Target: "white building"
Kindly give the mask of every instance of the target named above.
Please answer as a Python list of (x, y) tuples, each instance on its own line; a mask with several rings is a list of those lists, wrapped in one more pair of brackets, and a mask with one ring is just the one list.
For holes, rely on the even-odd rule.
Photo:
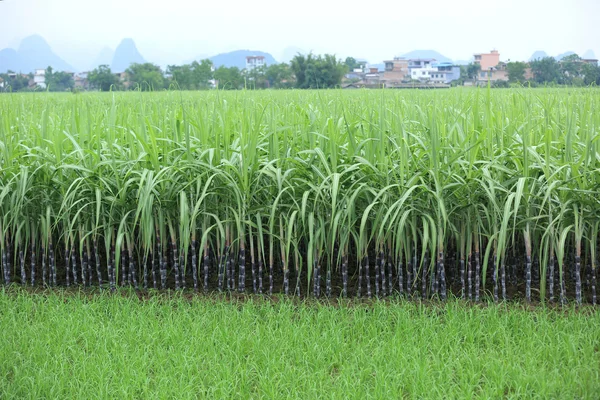
[(47, 88), (46, 87), (45, 78), (45, 69), (36, 69), (34, 73), (34, 84), (39, 87), (43, 89)]
[(423, 81), (423, 82), (431, 80), (431, 74), (438, 70), (433, 67), (433, 63), (437, 60), (433, 59), (410, 59), (408, 65), (410, 77), (413, 80)]
[(249, 72), (257, 68), (264, 67), (266, 67), (265, 57), (263, 56), (247, 56), (246, 59), (246, 70)]

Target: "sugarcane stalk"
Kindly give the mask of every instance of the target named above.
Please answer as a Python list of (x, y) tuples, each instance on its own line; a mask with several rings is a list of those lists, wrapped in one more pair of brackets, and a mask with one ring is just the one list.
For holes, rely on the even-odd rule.
[(191, 253), (192, 251), (191, 259), (192, 265), (193, 285), (194, 291), (197, 292), (198, 290), (198, 279), (197, 260), (197, 256), (196, 252), (197, 242), (195, 237), (195, 233), (194, 232), (191, 242)]
[(358, 280), (357, 297), (361, 298), (362, 286), (363, 264), (365, 263), (365, 259), (363, 257), (363, 259), (359, 261), (359, 273)]
[[(69, 245), (68, 240), (65, 240), (65, 255), (66, 283), (67, 287), (71, 286), (70, 285), (70, 258)], [(76, 285), (76, 282), (74, 282), (74, 285)]]
[(203, 287), (204, 292), (208, 292), (209, 278), (210, 254), (208, 244), (208, 242), (206, 242), (204, 248), (204, 253), (203, 268), (204, 272)]
[(21, 284), (25, 287), (27, 282), (26, 276), (25, 263), (25, 259), (24, 252), (20, 244), (19, 249), (20, 271), (21, 271)]
[(256, 273), (255, 254), (254, 243), (254, 239), (252, 235), (252, 230), (250, 227), (250, 251), (251, 265), (252, 281), (253, 293), (257, 295), (257, 278)]
[(42, 245), (41, 249), (42, 259), (42, 283), (43, 287), (47, 287), (46, 274), (47, 274), (46, 257), (45, 259), (46, 254), (44, 246)]
[(441, 298), (442, 300), (446, 300), (447, 296), (446, 285), (446, 281), (444, 261), (444, 253), (441, 244), (440, 245), (438, 256), (438, 266), (440, 286), (440, 292)]
[(403, 296), (403, 268), (402, 257), (400, 254), (398, 262), (397, 263), (398, 266), (397, 270), (398, 280), (399, 292), (400, 296)]
[(54, 254), (53, 246), (51, 238), (50, 237), (49, 244), (49, 254), (50, 270), (52, 281), (52, 285), (55, 286), (57, 285), (57, 281), (56, 266)]
[(553, 245), (551, 245), (550, 249), (549, 264), (549, 268), (548, 266), (549, 272), (548, 278), (549, 282), (549, 300), (550, 302), (554, 302), (554, 281), (555, 267), (553, 249)]
[(369, 264), (369, 260), (368, 253), (365, 257), (365, 273), (366, 283), (367, 297), (370, 298), (372, 297), (371, 287), (370, 278)]
[(421, 293), (422, 299), (426, 299), (427, 297), (427, 281), (426, 279), (427, 275), (428, 255), (426, 251), (424, 260), (421, 271)]
[[(125, 245), (124, 240), (121, 244), (120, 259), (120, 271), (121, 275), (120, 282), (120, 286), (122, 287), (130, 284), (130, 278), (128, 273), (127, 272), (126, 258)], [(85, 277), (81, 278), (85, 281)]]
[(376, 248), (375, 252), (376, 252), (375, 266), (374, 267), (375, 277), (374, 282), (375, 280), (375, 296), (379, 298), (380, 292), (379, 284), (380, 276), (380, 258), (379, 253)]
[(531, 245), (529, 237), (529, 233), (528, 228), (525, 232), (524, 237), (526, 252), (526, 263), (525, 267), (526, 277), (526, 300), (529, 304), (531, 301), (531, 290), (532, 270), (531, 249)]
[(246, 260), (245, 247), (245, 243), (241, 243), (239, 253), (239, 276), (238, 291), (242, 294), (245, 290), (245, 266)]
[(31, 277), (31, 287), (35, 286), (35, 279), (36, 259), (35, 244), (33, 236), (32, 235), (31, 244), (31, 256), (30, 265), (31, 273), (30, 271)]
[(347, 296), (348, 298), (348, 270), (347, 272), (348, 266), (347, 264), (348, 260), (346, 252), (347, 254), (347, 249), (345, 249), (342, 258), (342, 297), (346, 298)]

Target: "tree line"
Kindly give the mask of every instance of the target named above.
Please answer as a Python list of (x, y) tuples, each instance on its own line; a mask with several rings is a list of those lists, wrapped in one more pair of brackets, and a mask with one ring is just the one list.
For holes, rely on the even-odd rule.
[[(292, 88), (305, 89), (332, 88), (340, 85), (345, 74), (363, 65), (352, 57), (348, 57), (343, 61), (330, 54), (316, 55), (311, 53), (307, 55), (298, 54), (288, 63), (282, 63), (259, 67), (249, 70), (223, 66), (215, 68), (211, 60), (206, 59), (183, 65), (168, 65), (165, 71), (153, 63), (133, 64), (123, 73), (115, 74), (108, 65), (102, 65), (89, 72), (87, 78), (87, 85), (90, 89), (103, 91), (116, 90), (161, 90), (165, 89), (200, 90), (216, 87), (228, 90), (243, 89)], [(543, 58), (529, 62), (510, 62), (505, 65), (509, 81), (498, 81), (493, 84), (500, 87), (515, 84), (543, 85), (548, 84), (579, 86), (600, 85), (600, 66), (586, 63), (575, 53), (558, 61), (552, 57)], [(49, 66), (45, 72), (46, 91), (63, 91), (76, 90), (73, 74), (54, 70)], [(8, 74), (0, 74), (3, 90), (18, 91), (31, 90), (29, 84), (34, 74)], [(481, 71), (478, 64), (473, 63), (461, 67), (461, 77), (455, 84), (462, 84), (467, 80), (476, 79)], [(525, 78), (530, 67), (532, 78)]]
[[(548, 84), (574, 86), (583, 86), (600, 85), (600, 67), (596, 64), (588, 63), (584, 62), (582, 58), (576, 54), (572, 54), (558, 61), (553, 57), (546, 57), (530, 61), (529, 63), (523, 62), (507, 62), (506, 67), (508, 81), (495, 82), (494, 85), (499, 86), (514, 84), (546, 85)], [(481, 71), (478, 64), (473, 63), (461, 67), (461, 83), (467, 80), (475, 80)], [(527, 77), (527, 70), (529, 67), (531, 77)]]

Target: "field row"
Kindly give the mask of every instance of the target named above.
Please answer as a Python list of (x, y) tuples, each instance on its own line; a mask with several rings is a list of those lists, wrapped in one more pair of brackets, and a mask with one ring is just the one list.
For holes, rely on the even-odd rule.
[(301, 91), (182, 93), (178, 92), (63, 95), (36, 94), (0, 96), (0, 235), (3, 281), (61, 286), (84, 282), (114, 287), (125, 283), (137, 286), (254, 291), (309, 295), (375, 296), (399, 292), (446, 298), (449, 292), (478, 299), (485, 290), (496, 300), (522, 294), (526, 300), (595, 301), (600, 212), (599, 114), (600, 92), (594, 89), (435, 91)]

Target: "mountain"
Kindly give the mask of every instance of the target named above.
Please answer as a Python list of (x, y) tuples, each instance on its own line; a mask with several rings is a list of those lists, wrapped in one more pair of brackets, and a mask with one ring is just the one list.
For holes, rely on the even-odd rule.
[(271, 54), (264, 52), (260, 51), (248, 50), (237, 50), (230, 52), (226, 53), (222, 53), (211, 57), (210, 58), (216, 68), (221, 66), (232, 67), (237, 67), (240, 69), (244, 69), (246, 65), (246, 56), (265, 56), (265, 61), (267, 66), (277, 64), (277, 62)]
[(18, 49), (4, 49), (0, 51), (0, 72), (4, 72), (10, 70), (26, 73), (31, 72), (38, 68), (44, 68), (51, 66), (54, 70), (63, 71), (76, 72), (76, 69), (54, 53), (46, 41), (40, 35), (32, 35), (22, 40)]
[(406, 53), (401, 56), (402, 57), (410, 59), (426, 59), (430, 58), (440, 62), (452, 62), (452, 60), (438, 52), (433, 50), (416, 50)]
[(111, 64), (111, 70), (116, 73), (120, 72), (124, 72), (131, 64), (136, 63), (144, 63), (146, 62), (142, 56), (139, 52), (132, 38), (127, 38), (123, 39), (116, 49), (113, 56)]
[(21, 66), (21, 62), (20, 57), (17, 51), (13, 49), (9, 48), (4, 48), (6, 49), (0, 50), (0, 73), (8, 71), (8, 70), (15, 71), (29, 72), (29, 70), (24, 70)]
[(299, 48), (294, 46), (289, 46), (284, 49), (282, 53), (280, 58), (281, 62), (285, 63), (289, 63), (297, 54), (307, 54), (307, 52), (302, 49)]
[(532, 61), (545, 58), (549, 56), (548, 55), (546, 52), (542, 51), (535, 51), (529, 59), (529, 61)]
[(90, 64), (90, 70), (94, 69), (101, 65), (110, 65), (114, 56), (114, 54), (113, 50), (107, 47), (104, 47), (99, 53), (96, 57), (94, 61)]
[(581, 57), (584, 59), (596, 59), (596, 57), (593, 51), (590, 49), (591, 50), (587, 50)]
[(575, 52), (571, 51), (567, 51), (567, 52), (560, 54), (555, 57), (556, 60), (559, 61), (566, 57), (570, 55), (576, 54)]

